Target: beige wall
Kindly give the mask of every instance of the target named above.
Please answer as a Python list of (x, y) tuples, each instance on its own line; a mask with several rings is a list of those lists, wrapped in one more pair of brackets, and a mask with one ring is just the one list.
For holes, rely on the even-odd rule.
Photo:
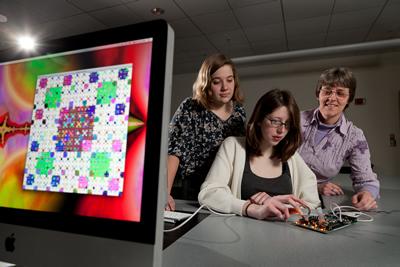
[[(400, 177), (400, 64), (400, 53), (383, 54), (330, 58), (315, 60), (306, 60), (294, 62), (278, 63), (253, 66), (237, 66), (242, 88), (246, 97), (245, 108), (249, 117), (256, 102), (261, 95), (269, 89), (277, 87), (290, 90), (294, 95), (301, 110), (317, 107), (317, 101), (314, 94), (315, 85), (321, 71), (332, 66), (349, 66), (355, 74), (358, 82), (356, 97), (366, 98), (366, 105), (352, 105), (346, 110), (346, 116), (362, 129), (368, 140), (375, 169), (380, 177)], [(173, 81), (171, 112), (171, 116), (184, 98), (190, 96), (192, 91), (191, 87), (196, 76), (196, 72), (191, 74), (175, 75)], [(395, 134), (397, 142), (397, 147), (390, 147), (389, 134)]]

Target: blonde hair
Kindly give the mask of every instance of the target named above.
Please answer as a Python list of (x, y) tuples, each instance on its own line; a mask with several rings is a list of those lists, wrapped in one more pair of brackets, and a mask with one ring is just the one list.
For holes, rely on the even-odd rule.
[(240, 90), (239, 85), (239, 81), (236, 69), (231, 59), (228, 58), (224, 55), (220, 53), (208, 56), (203, 62), (200, 69), (196, 80), (193, 85), (193, 99), (206, 108), (209, 109), (211, 101), (211, 75), (215, 73), (218, 69), (225, 65), (229, 65), (232, 69), (235, 85), (234, 92), (232, 100), (239, 103), (243, 103), (244, 98)]

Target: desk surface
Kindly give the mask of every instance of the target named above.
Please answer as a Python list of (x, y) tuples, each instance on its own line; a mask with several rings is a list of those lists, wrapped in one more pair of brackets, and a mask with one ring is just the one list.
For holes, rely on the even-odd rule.
[[(378, 202), (380, 212), (372, 212), (368, 213), (374, 218), (374, 222), (359, 222), (346, 228), (327, 234), (323, 234), (298, 227), (287, 222), (279, 222), (263, 221), (237, 216), (223, 217), (212, 214), (205, 219), (166, 249), (163, 253), (163, 266), (301, 266), (400, 266), (400, 187), (381, 188), (381, 198)], [(185, 210), (185, 203), (177, 201), (177, 207)]]

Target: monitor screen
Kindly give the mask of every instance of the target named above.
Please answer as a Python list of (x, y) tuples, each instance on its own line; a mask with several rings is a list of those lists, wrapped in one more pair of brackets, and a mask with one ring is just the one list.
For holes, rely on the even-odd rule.
[(167, 128), (169, 117), (170, 92), (172, 69), (173, 31), (164, 21), (153, 21), (51, 41), (42, 46), (37, 53), (27, 58), (17, 54), (9, 53), (1, 59), (0, 70), (0, 234), (1, 241), (0, 260), (27, 266), (122, 266), (142, 263), (152, 265), (159, 265), (162, 245), (162, 211), (165, 201)]

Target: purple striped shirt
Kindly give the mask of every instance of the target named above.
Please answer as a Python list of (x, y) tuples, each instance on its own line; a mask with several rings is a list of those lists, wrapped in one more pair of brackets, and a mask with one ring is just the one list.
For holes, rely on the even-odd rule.
[(318, 109), (301, 112), (301, 126), (303, 142), (299, 149), (299, 153), (307, 164), (313, 171), (317, 177), (318, 183), (323, 183), (332, 180), (339, 172), (345, 161), (349, 162), (351, 169), (351, 178), (355, 192), (368, 191), (376, 198), (379, 196), (379, 188), (380, 184), (375, 173), (372, 171), (368, 144), (362, 130), (358, 128), (342, 114), (340, 120), (335, 129), (331, 131), (317, 144), (315, 144), (315, 136), (319, 123), (317, 117)]

